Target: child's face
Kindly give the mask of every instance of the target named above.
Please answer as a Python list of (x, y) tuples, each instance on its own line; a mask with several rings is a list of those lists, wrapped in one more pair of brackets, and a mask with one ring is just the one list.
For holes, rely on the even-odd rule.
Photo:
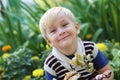
[(62, 49), (68, 47), (73, 46), (73, 44), (76, 44), (77, 35), (79, 34), (79, 26), (80, 25), (76, 24), (70, 20), (68, 19), (70, 18), (68, 18), (63, 14), (59, 15), (57, 16), (59, 17), (57, 17), (52, 25), (53, 26), (51, 26), (46, 29), (47, 31), (46, 30), (47, 34), (48, 42), (52, 47), (56, 47), (58, 50), (59, 48)]

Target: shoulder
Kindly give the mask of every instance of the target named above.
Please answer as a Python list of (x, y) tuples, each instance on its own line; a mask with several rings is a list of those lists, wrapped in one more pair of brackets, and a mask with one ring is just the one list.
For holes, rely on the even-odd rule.
[(51, 68), (52, 68), (53, 64), (54, 64), (59, 61), (57, 59), (51, 52), (46, 59), (44, 63), (44, 65), (46, 65)]
[(50, 64), (48, 63), (52, 61), (56, 58), (55, 57), (51, 52), (47, 57), (45, 61), (45, 64)]
[(54, 70), (52, 68), (52, 64), (53, 66), (54, 62), (58, 61), (57, 60), (53, 54), (51, 52), (46, 59), (44, 63), (44, 70), (45, 70), (55, 76), (56, 74)]
[(44, 69), (48, 72), (55, 76), (56, 76), (56, 72), (58, 72), (60, 67), (62, 67), (62, 65), (58, 59), (51, 53), (50, 53), (46, 59), (44, 63)]
[(96, 42), (88, 41), (83, 41), (83, 43), (85, 50), (86, 55), (90, 54), (93, 55), (94, 59), (97, 55), (98, 53), (98, 48), (95, 43)]
[(83, 41), (84, 46), (94, 46), (96, 44), (94, 42), (90, 41)]

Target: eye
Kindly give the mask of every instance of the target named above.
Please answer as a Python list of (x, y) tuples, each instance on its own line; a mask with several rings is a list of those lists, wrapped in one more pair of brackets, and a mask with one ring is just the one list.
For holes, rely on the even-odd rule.
[(64, 26), (62, 27), (66, 27), (68, 24), (69, 23), (66, 23), (62, 25)]
[(56, 31), (56, 29), (54, 29), (49, 32), (52, 33)]

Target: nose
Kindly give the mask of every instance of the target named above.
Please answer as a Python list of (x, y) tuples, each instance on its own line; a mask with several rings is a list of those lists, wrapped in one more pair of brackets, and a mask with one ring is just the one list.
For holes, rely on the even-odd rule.
[(59, 34), (60, 36), (66, 33), (65, 32), (63, 29), (59, 29)]

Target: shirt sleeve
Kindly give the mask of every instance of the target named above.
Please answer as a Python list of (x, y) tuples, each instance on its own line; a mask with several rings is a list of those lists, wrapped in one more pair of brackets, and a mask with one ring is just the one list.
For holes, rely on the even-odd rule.
[(45, 70), (45, 74), (46, 80), (57, 80), (57, 77), (52, 75), (46, 71)]
[(97, 55), (93, 61), (95, 69), (98, 70), (102, 68), (106, 65), (107, 65), (109, 61), (108, 60), (102, 52), (101, 53), (99, 49)]

